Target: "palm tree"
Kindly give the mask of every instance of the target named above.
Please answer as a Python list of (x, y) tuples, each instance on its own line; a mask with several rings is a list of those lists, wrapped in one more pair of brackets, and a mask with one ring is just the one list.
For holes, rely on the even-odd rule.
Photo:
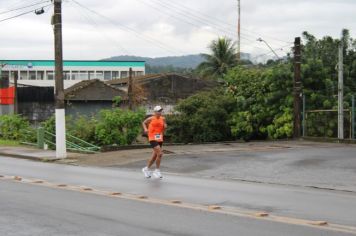
[(235, 45), (230, 38), (222, 37), (224, 38), (218, 38), (217, 40), (213, 40), (209, 47), (210, 51), (211, 49), (211, 54), (201, 54), (206, 60), (200, 64), (197, 69), (198, 69), (199, 73), (205, 77), (209, 77), (218, 78), (222, 76), (231, 68), (237, 65), (237, 59)]

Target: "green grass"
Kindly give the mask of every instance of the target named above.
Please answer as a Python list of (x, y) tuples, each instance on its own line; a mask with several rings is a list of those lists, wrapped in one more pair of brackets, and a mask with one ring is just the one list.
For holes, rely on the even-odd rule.
[(0, 139), (0, 146), (20, 146), (20, 143), (17, 141), (10, 140), (6, 140)]

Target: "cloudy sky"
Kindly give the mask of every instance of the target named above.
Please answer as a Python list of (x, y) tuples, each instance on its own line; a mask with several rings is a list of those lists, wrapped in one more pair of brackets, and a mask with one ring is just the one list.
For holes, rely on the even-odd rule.
[[(105, 58), (117, 55), (131, 55), (157, 57), (200, 53), (207, 52), (207, 46), (210, 41), (220, 36), (227, 36), (236, 41), (237, 9), (237, 0), (84, 0), (64, 0), (63, 6), (64, 36), (64, 59), (74, 59), (93, 60)], [(241, 47), (242, 51), (258, 55), (270, 52), (266, 45), (255, 40), (261, 36), (279, 55), (286, 52), (296, 36), (300, 36), (303, 31), (308, 31), (319, 37), (330, 35), (338, 38), (343, 27), (351, 30), (351, 35), (356, 39), (356, 0), (242, 0), (242, 38)], [(39, 6), (45, 6), (51, 2), (47, 0), (0, 0), (0, 59), (53, 59), (53, 31), (49, 21), (53, 11), (53, 6), (45, 8), (46, 13), (38, 16), (33, 13), (9, 20), (7, 18), (29, 11)], [(9, 12), (11, 10), (37, 4), (36, 7), (31, 7)]]

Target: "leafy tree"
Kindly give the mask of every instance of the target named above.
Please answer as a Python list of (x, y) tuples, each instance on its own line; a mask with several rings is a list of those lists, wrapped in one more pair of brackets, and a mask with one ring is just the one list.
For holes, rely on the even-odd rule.
[(26, 133), (31, 129), (28, 120), (27, 120), (22, 117), (18, 115), (1, 115), (0, 118), (0, 137), (7, 140), (15, 140), (19, 141), (26, 137)]
[(219, 38), (213, 41), (212, 42), (209, 47), (211, 54), (201, 54), (206, 60), (200, 64), (197, 69), (203, 76), (207, 77), (220, 78), (228, 72), (228, 70), (232, 68), (237, 65), (235, 44), (234, 46), (231, 39), (225, 38)]
[[(318, 40), (312, 35), (307, 32), (302, 33), (305, 41), (302, 50), (302, 73), (303, 93), (306, 97), (307, 105), (307, 110), (337, 109), (338, 79), (338, 72), (336, 66), (338, 62), (338, 48), (341, 41), (343, 42), (344, 52), (344, 100), (345, 98), (344, 108), (347, 109), (351, 106), (351, 96), (356, 94), (356, 40), (351, 38), (348, 30), (343, 30), (341, 39), (333, 39), (330, 35)], [(336, 137), (337, 117), (336, 112), (321, 112), (319, 113), (308, 114), (307, 130), (307, 134), (311, 136), (319, 136)]]
[(227, 140), (231, 139), (231, 135), (230, 128), (227, 122), (229, 119), (229, 115), (234, 109), (236, 103), (232, 97), (224, 94), (224, 92), (220, 90), (216, 90), (216, 91), (202, 92), (181, 101), (176, 107), (177, 113), (173, 116), (167, 117), (168, 126), (167, 135), (170, 136), (173, 142), (181, 142), (185, 143), (194, 142), (207, 142)]
[[(292, 128), (292, 120), (288, 119), (277, 119), (277, 117), (286, 117), (291, 116), (292, 99), (292, 75), (290, 65), (286, 64), (281, 64), (276, 66), (268, 68), (247, 68), (239, 66), (230, 71), (224, 78), (226, 82), (226, 87), (227, 93), (231, 94), (236, 99), (237, 105), (236, 111), (231, 114), (230, 124), (232, 133), (235, 138), (241, 138), (246, 140), (253, 139), (264, 139), (268, 137), (275, 138), (290, 137)], [(288, 129), (284, 133), (276, 131), (271, 129), (277, 129), (281, 127)]]
[(135, 140), (139, 133), (141, 129), (141, 123), (144, 118), (145, 113), (141, 110), (134, 112), (117, 108), (110, 110), (102, 110), (99, 117), (98, 122), (95, 129), (95, 135), (96, 139), (100, 144), (105, 145), (117, 144), (118, 145), (125, 145), (132, 144)]

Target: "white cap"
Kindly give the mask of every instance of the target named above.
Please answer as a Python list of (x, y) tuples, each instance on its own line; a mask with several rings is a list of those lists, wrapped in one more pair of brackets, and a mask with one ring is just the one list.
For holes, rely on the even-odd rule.
[(162, 107), (158, 105), (159, 106), (155, 106), (153, 110), (155, 111), (153, 112), (160, 112), (164, 109)]

